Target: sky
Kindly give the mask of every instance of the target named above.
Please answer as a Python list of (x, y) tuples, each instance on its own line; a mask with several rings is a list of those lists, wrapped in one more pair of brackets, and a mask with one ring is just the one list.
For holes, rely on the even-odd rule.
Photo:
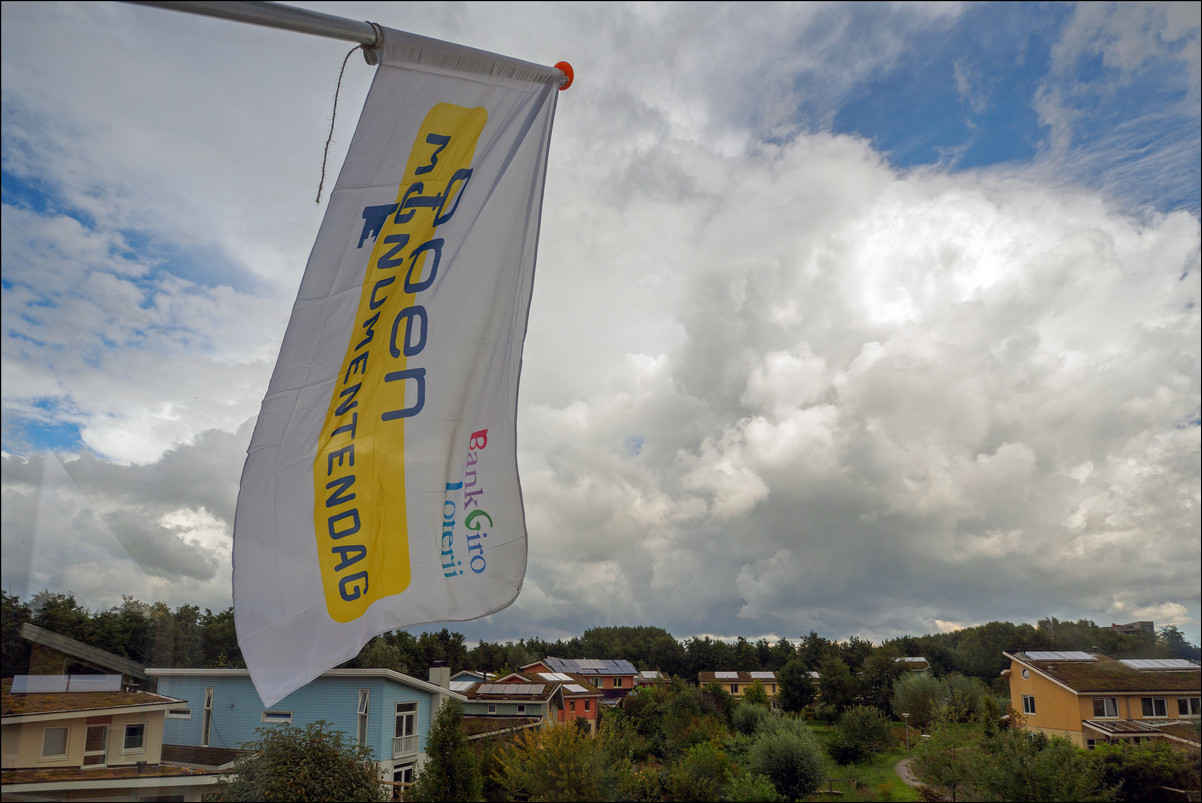
[[(656, 625), (684, 640), (692, 635), (886, 640), (1004, 620), (1155, 621), (1201, 642), (1202, 474), (1200, 467), (1200, 8), (1198, 4), (368, 3), (294, 4), (545, 64), (570, 61), (576, 82), (558, 98), (519, 401), (517, 454), (529, 535), (529, 570), (516, 603), (486, 619), (446, 625), (472, 640), (567, 639), (597, 625)], [(2, 582), (8, 593), (69, 592), (94, 611), (122, 603), (122, 596), (222, 610), (231, 605), (231, 527), (245, 452), (327, 198), (315, 203), (340, 67), (353, 44), (125, 3), (2, 3)], [(328, 193), (344, 157), (374, 70), (356, 53), (346, 64), (324, 180)]]

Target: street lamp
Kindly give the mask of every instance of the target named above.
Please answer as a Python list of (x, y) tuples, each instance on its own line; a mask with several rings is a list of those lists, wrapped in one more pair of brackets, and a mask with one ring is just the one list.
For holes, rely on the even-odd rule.
[(905, 723), (906, 729), (906, 739), (907, 751), (910, 747), (909, 728), (908, 721), (911, 715), (907, 712), (902, 714)]

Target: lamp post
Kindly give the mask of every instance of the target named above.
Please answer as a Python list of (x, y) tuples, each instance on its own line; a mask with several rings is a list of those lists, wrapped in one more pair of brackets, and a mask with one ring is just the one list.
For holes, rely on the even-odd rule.
[(908, 722), (911, 715), (907, 712), (902, 714), (905, 723), (906, 729), (906, 739), (907, 751), (910, 747), (909, 728)]

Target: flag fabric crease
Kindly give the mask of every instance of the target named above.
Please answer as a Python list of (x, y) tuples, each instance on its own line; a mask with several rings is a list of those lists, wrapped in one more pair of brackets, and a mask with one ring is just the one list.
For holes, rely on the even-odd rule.
[(515, 445), (517, 390), (532, 287), (549, 142), (561, 74), (558, 70), (386, 29), (379, 66), (307, 265), (243, 469), (234, 528), (234, 608), (240, 648), (260, 696), (268, 707), (333, 666), (353, 658), (372, 636), (401, 627), (482, 617), (512, 604), (523, 582), (528, 549)]

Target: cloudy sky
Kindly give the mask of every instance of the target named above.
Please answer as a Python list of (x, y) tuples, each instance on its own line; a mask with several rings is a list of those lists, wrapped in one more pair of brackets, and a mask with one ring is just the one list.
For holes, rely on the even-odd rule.
[[(567, 638), (595, 625), (655, 624), (677, 635), (889, 638), (997, 620), (1080, 619), (1172, 623), (1200, 641), (1200, 28), (1198, 4), (505, 4), (296, 3), (549, 65), (570, 60), (577, 81), (559, 98), (519, 405), (519, 461), (529, 529), (530, 569), (516, 604), (486, 620), (452, 626), (472, 639)], [(325, 203), (314, 203), (339, 69), (352, 44), (123, 3), (3, 3), (3, 589), (25, 596), (47, 587), (103, 609), (122, 597), (223, 609), (230, 604), (231, 525), (244, 454)], [(333, 186), (373, 72), (356, 54), (344, 76), (325, 187)]]

